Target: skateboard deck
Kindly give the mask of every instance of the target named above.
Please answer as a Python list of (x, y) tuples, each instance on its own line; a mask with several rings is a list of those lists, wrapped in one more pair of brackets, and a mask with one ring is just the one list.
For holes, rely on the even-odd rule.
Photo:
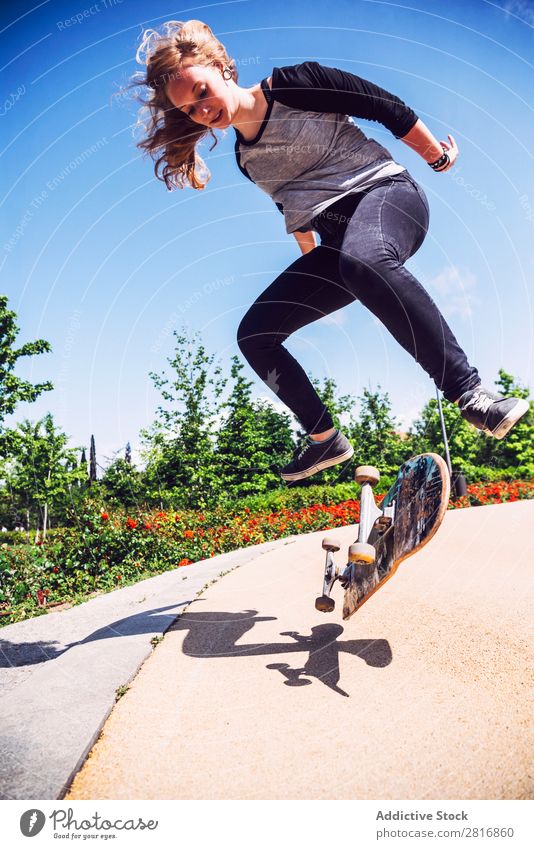
[(394, 574), (400, 564), (428, 543), (440, 526), (446, 511), (450, 494), (450, 478), (446, 462), (437, 454), (427, 453), (414, 457), (403, 463), (391, 488), (378, 505), (374, 501), (372, 486), (378, 482), (379, 472), (372, 467), (358, 467), (355, 478), (362, 486), (360, 498), (360, 519), (357, 542), (350, 546), (347, 566), (341, 574), (335, 567), (331, 553), (340, 547), (333, 538), (327, 537), (322, 543), (327, 552), (323, 596), (317, 599), (315, 608), (327, 612), (335, 607), (328, 593), (337, 577), (345, 590), (342, 619), (347, 620)]

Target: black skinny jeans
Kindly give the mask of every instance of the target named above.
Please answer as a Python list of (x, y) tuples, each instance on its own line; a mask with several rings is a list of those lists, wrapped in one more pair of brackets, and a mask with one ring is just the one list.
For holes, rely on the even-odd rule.
[(331, 415), (321, 401), (303, 369), (282, 343), (296, 330), (358, 299), (380, 320), (404, 349), (408, 351), (430, 376), (448, 400), (456, 401), (462, 393), (480, 383), (477, 370), (471, 366), (448, 325), (428, 293), (403, 264), (421, 245), (428, 229), (429, 209), (426, 194), (407, 171), (378, 182), (365, 191), (345, 196), (315, 218), (311, 225), (321, 236), (321, 245), (301, 256), (276, 278), (251, 306), (239, 325), (237, 339), (240, 350), (255, 372), (293, 412), (307, 433), (322, 432), (333, 426)]

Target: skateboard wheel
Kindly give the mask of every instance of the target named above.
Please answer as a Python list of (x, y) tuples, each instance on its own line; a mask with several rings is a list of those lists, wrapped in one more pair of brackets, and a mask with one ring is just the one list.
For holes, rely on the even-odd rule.
[(325, 536), (322, 541), (322, 545), (323, 549), (330, 551), (337, 551), (341, 548), (338, 538), (331, 536)]
[(322, 612), (332, 612), (335, 607), (335, 600), (327, 596), (323, 595), (323, 596), (316, 598), (315, 605), (316, 609)]
[(380, 474), (377, 468), (373, 466), (360, 466), (356, 468), (355, 475), (355, 480), (358, 484), (369, 483), (373, 486), (379, 482)]
[(376, 556), (376, 552), (373, 545), (366, 543), (354, 543), (349, 548), (348, 558), (350, 562), (362, 562), (371, 564), (375, 562)]

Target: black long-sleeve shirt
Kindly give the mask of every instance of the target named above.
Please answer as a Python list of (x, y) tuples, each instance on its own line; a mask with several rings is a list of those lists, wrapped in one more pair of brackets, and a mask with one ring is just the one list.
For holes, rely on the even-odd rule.
[(340, 113), (382, 123), (398, 139), (407, 134), (417, 121), (418, 115), (395, 95), (367, 80), (344, 70), (324, 66), (314, 60), (295, 65), (273, 69), (272, 93), (275, 100), (289, 107), (302, 110)]

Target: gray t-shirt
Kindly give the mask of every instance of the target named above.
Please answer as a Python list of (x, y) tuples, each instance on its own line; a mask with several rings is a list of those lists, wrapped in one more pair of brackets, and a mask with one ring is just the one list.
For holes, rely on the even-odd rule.
[(269, 195), (284, 215), (287, 233), (309, 230), (312, 219), (342, 196), (352, 192), (360, 191), (386, 176), (404, 171), (405, 167), (395, 162), (388, 150), (372, 138), (368, 138), (348, 115), (354, 115), (383, 123), (397, 137), (405, 136), (417, 120), (417, 115), (397, 97), (362, 78), (338, 69), (325, 67), (316, 62), (306, 62), (299, 65), (273, 69), (271, 90), (265, 79), (260, 82), (269, 107), (256, 138), (246, 141), (236, 128), (235, 150), (237, 162), (242, 172)]

